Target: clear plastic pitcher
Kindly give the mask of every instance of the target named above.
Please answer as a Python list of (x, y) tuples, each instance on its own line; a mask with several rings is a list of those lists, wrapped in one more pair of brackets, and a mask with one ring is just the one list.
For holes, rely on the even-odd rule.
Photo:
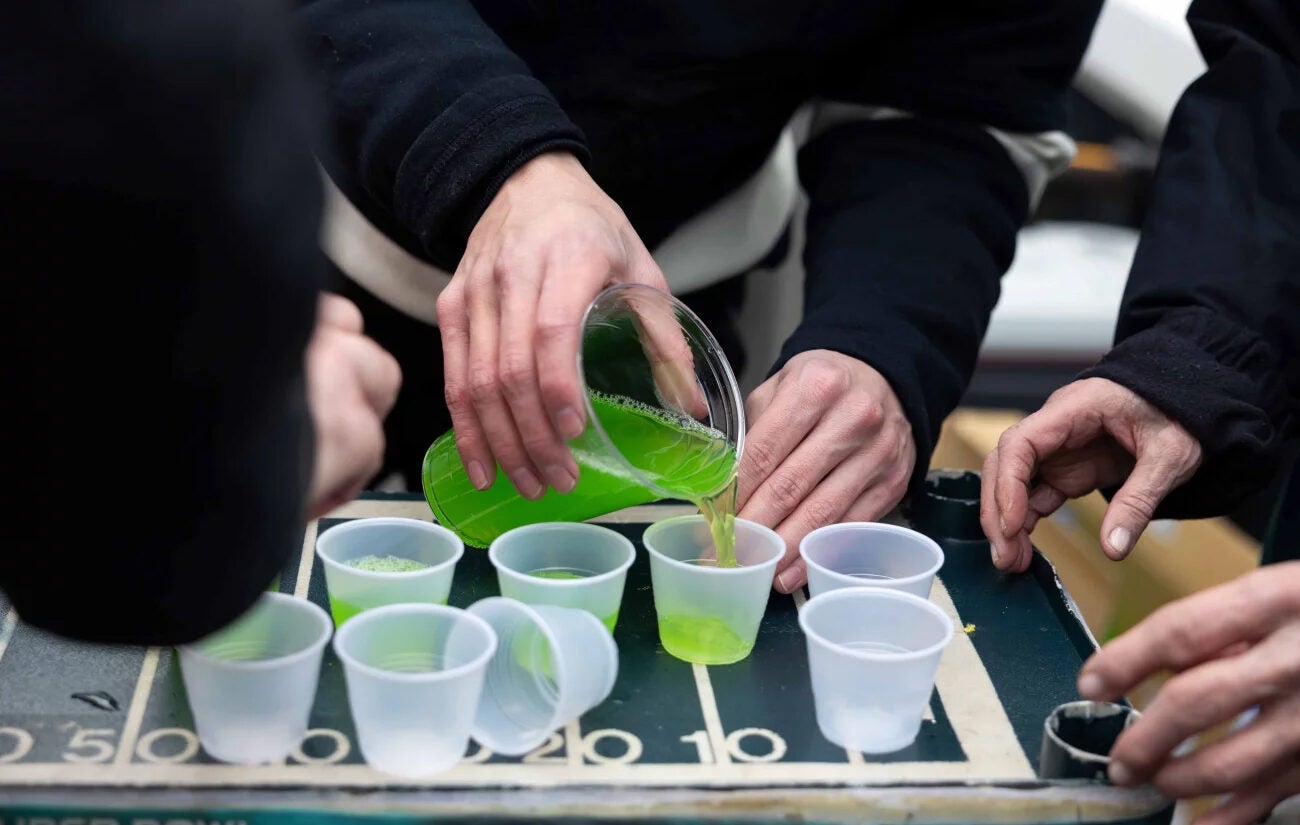
[(732, 479), (742, 452), (745, 427), (743, 403), (738, 383), (716, 339), (691, 310), (669, 294), (642, 284), (622, 284), (605, 289), (590, 305), (583, 320), (578, 369), (585, 393), (586, 430), (569, 443), (580, 471), (572, 492), (562, 495), (550, 489), (536, 502), (520, 496), (499, 467), (493, 486), (483, 492), (475, 489), (461, 464), (452, 430), (439, 437), (427, 451), (423, 468), (423, 491), (438, 521), (473, 546), (485, 547), (509, 529), (540, 522), (585, 520), (631, 506), (664, 499), (683, 499), (696, 502), (720, 490)]

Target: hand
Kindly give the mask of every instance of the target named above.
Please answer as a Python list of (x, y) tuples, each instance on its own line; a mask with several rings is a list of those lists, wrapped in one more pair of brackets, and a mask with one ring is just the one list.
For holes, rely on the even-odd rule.
[(1074, 382), (1054, 393), (1040, 410), (1006, 431), (983, 466), (981, 525), (991, 544), (994, 565), (1003, 570), (1023, 572), (1033, 559), (1029, 535), (1040, 518), (1052, 514), (1069, 498), (1124, 482), (1106, 510), (1101, 527), (1101, 549), (1115, 561), (1125, 558), (1166, 494), (1190, 478), (1201, 464), (1202, 447), (1186, 430), (1135, 393), (1107, 379), (1093, 378)]
[[(1120, 786), (1152, 781), (1169, 798), (1229, 793), (1230, 797), (1198, 821), (1200, 825), (1249, 825), (1267, 814), (1276, 804), (1300, 791), (1300, 561), (1263, 567), (1228, 583), (1167, 605), (1109, 644), (1085, 663), (1079, 679), (1079, 694), (1093, 700), (1113, 700), (1152, 674), (1167, 670), (1175, 672), (1146, 711), (1118, 740), (1111, 753), (1110, 779)], [(1258, 717), (1226, 738), (1185, 755), (1172, 754), (1183, 741), (1258, 705)]]
[(579, 470), (564, 440), (580, 435), (586, 424), (577, 364), (582, 318), (591, 300), (604, 288), (617, 282), (638, 282), (668, 290), (664, 277), (617, 204), (605, 195), (571, 154), (553, 153), (533, 158), (506, 181), (477, 223), (452, 281), (439, 297), (437, 309), (444, 350), (446, 398), (456, 434), (457, 449), (473, 486), (483, 490), (492, 485), (498, 463), (523, 497), (539, 499), (548, 484), (563, 494), (574, 488)]
[(318, 303), (317, 323), (306, 351), (306, 375), (309, 407), (315, 424), (315, 459), (308, 499), (308, 519), (316, 518), (357, 496), (382, 465), (385, 443), (382, 422), (396, 400), (402, 376), (396, 360), (362, 332), (362, 315), (355, 305), (340, 296), (322, 294)]
[(798, 553), (798, 542), (811, 530), (838, 521), (872, 521), (891, 510), (903, 497), (917, 457), (909, 422), (887, 381), (877, 371), (857, 359), (831, 351), (815, 350), (798, 354), (750, 395), (747, 405), (749, 428), (739, 472), (739, 516), (774, 528), (786, 541), (786, 552), (778, 567), (775, 585), (780, 592), (790, 593), (806, 582), (806, 568)]

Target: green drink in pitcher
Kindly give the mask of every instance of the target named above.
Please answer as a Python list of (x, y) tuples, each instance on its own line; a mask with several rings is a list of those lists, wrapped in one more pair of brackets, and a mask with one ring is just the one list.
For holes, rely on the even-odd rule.
[(468, 479), (456, 450), (453, 430), (442, 435), (427, 449), (423, 469), (423, 491), (439, 523), (457, 533), (467, 544), (484, 547), (506, 531), (527, 524), (556, 521), (583, 521), (624, 508), (665, 499), (684, 499), (701, 507), (713, 527), (720, 565), (730, 561), (735, 503), (736, 470), (744, 439), (743, 407), (739, 388), (717, 342), (695, 315), (671, 295), (643, 285), (618, 285), (602, 292), (587, 311), (578, 366), (586, 394), (587, 427), (582, 434), (568, 442), (580, 472), (574, 490), (564, 495), (549, 489), (536, 502), (522, 497), (499, 469), (491, 488), (479, 492)]

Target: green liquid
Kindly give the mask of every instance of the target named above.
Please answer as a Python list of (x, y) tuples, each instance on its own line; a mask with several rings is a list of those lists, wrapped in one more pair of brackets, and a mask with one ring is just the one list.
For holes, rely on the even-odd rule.
[(666, 651), (677, 658), (697, 664), (718, 665), (737, 662), (749, 655), (754, 642), (740, 637), (723, 621), (715, 617), (693, 616), (663, 616), (658, 623), (660, 640)]
[[(538, 578), (553, 580), (581, 580), (596, 575), (591, 572), (574, 568), (555, 567), (530, 571), (528, 575)], [(597, 616), (612, 634), (616, 624), (619, 612), (617, 608), (612, 614), (602, 617)]]
[[(622, 509), (658, 500), (662, 496), (634, 479), (621, 462), (607, 453), (597, 434), (590, 430), (570, 443), (580, 473), (576, 488), (564, 496), (549, 489), (537, 502), (520, 497), (500, 468), (490, 489), (478, 492), (469, 481), (455, 449), (454, 432), (449, 431), (435, 441), (426, 454), (423, 471), (424, 493), (439, 523), (455, 531), (466, 543), (484, 548), (505, 531), (527, 524), (551, 521), (582, 521)], [(659, 488), (699, 506), (712, 524), (722, 566), (734, 565), (734, 531), (736, 460), (734, 446), (719, 433), (694, 422), (675, 421), (635, 401), (594, 393), (590, 396), (593, 409), (612, 442)], [(715, 510), (725, 516), (711, 516)]]
[(364, 608), (329, 597), (330, 611), (336, 627), (340, 627), (349, 619), (360, 613)]
[(431, 565), (412, 559), (391, 555), (370, 555), (342, 562), (346, 565), (362, 571), (386, 573), (400, 573), (415, 572), (426, 569)]

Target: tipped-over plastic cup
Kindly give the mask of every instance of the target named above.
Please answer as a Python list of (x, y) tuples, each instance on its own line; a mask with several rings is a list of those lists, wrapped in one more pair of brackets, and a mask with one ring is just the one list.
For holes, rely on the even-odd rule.
[(742, 660), (751, 652), (767, 605), (777, 563), (785, 551), (784, 541), (773, 530), (745, 519), (735, 519), (735, 551), (738, 567), (718, 568), (709, 526), (702, 515), (668, 518), (650, 525), (643, 534), (643, 541), (650, 555), (651, 578), (661, 644), (668, 653), (687, 662), (711, 665), (729, 664)]
[(523, 755), (543, 744), (551, 733), (581, 716), (609, 696), (618, 674), (618, 648), (602, 623), (586, 610), (542, 605), (530, 605), (502, 597), (489, 597), (473, 604), (468, 611), (491, 626), (499, 637), (499, 646), (487, 668), (485, 683), (473, 725), (473, 737), (490, 750), (507, 755)]
[(816, 717), (823, 736), (834, 744), (866, 753), (888, 753), (904, 748), (915, 740), (933, 689), (940, 656), (954, 634), (953, 620), (930, 602), (910, 594), (894, 590), (858, 587), (842, 589), (812, 597), (799, 613), (799, 623), (806, 636)]
[(279, 760), (289, 755), (304, 737), (316, 692), (323, 651), (333, 629), (329, 616), (319, 605), (281, 593), (264, 593), (248, 612), (220, 631), (179, 649), (181, 672), (200, 742), (211, 757), (227, 763), (256, 764)]
[[(389, 604), (406, 603), (446, 604), (451, 587), (455, 568), (464, 551), (464, 544), (451, 530), (423, 520), (408, 518), (363, 518), (351, 520), (321, 532), (316, 541), (316, 552), (325, 564), (325, 576), (331, 611), (337, 627), (364, 610)], [(348, 563), (371, 556), (379, 569), (360, 569)], [(424, 567), (403, 572), (385, 571), (381, 567), (400, 568), (404, 562), (413, 562)]]
[(586, 610), (599, 618), (612, 634), (618, 615), (627, 573), (635, 558), (635, 548), (630, 540), (613, 530), (593, 524), (556, 522), (523, 526), (507, 532), (492, 542), (488, 556), (496, 569), (501, 595), (529, 604), (562, 606)]
[(814, 596), (847, 587), (882, 587), (912, 594), (924, 599), (928, 598), (933, 580), (944, 561), (943, 551), (937, 543), (923, 534), (905, 527), (875, 522), (849, 522), (824, 526), (808, 533), (800, 543), (799, 551), (806, 564), (810, 594)]
[(481, 693), (486, 668), (497, 648), (496, 634), (483, 620), (459, 608), (428, 604), (395, 604), (368, 610), (339, 628), (333, 646), (343, 664), (349, 704), (363, 757), (375, 770), (406, 778), (427, 777), (456, 765), (467, 750), (471, 724)]

